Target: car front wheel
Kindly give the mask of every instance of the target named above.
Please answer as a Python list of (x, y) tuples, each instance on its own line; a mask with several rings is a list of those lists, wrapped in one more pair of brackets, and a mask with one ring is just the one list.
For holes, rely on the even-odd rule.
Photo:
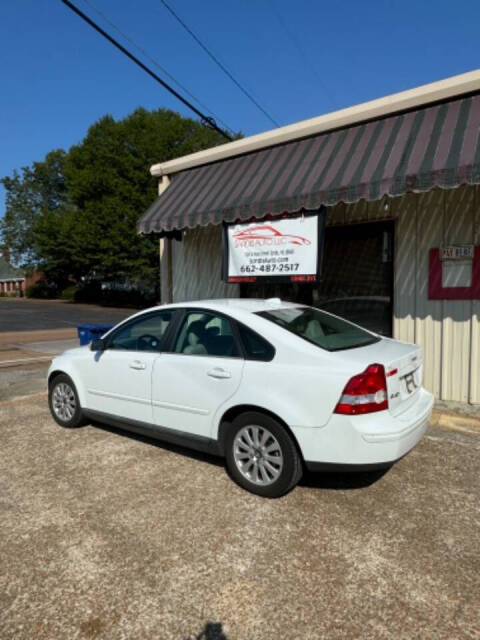
[(49, 406), (53, 419), (60, 425), (67, 428), (73, 428), (83, 425), (84, 419), (75, 386), (70, 378), (65, 374), (61, 374), (54, 378), (49, 388)]
[(285, 428), (275, 419), (259, 412), (250, 412), (239, 415), (233, 422), (226, 436), (226, 456), (227, 466), (232, 477), (239, 485), (251, 492), (266, 497), (275, 498), (284, 495), (298, 483), (302, 475), (302, 462), (295, 443)]

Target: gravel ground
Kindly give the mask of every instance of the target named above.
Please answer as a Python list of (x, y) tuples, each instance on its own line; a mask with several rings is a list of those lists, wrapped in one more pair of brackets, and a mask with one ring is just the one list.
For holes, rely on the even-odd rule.
[(480, 638), (479, 479), (480, 433), (473, 428), (453, 432), (438, 425), (415, 450), (384, 475), (310, 475), (292, 492), (280, 500), (265, 500), (242, 491), (228, 477), (220, 461), (97, 426), (68, 431), (60, 428), (50, 419), (44, 398), (0, 404), (0, 638), (17, 640), (72, 639), (184, 640), (190, 638), (241, 640), (432, 639)]

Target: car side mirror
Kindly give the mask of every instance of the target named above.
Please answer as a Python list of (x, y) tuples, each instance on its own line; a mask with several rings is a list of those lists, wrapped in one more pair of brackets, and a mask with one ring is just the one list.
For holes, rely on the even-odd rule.
[(90, 345), (90, 350), (93, 351), (104, 351), (106, 348), (106, 342), (101, 338), (95, 338), (97, 339), (93, 339)]

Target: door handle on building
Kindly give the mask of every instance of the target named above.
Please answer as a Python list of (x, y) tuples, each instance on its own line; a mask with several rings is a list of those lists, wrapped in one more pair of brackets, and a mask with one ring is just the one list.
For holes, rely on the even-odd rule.
[(129, 367), (133, 369), (139, 370), (143, 370), (146, 368), (146, 364), (138, 360), (133, 360), (135, 361), (130, 362)]
[(231, 373), (219, 367), (215, 367), (207, 372), (207, 375), (214, 378), (221, 379), (226, 379), (231, 378)]

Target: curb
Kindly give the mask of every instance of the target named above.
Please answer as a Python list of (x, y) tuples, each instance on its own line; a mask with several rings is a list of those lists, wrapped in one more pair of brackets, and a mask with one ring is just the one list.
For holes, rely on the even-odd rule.
[(443, 412), (434, 410), (431, 417), (430, 424), (430, 428), (434, 427), (438, 427), (446, 429), (450, 429), (472, 433), (476, 433), (480, 434), (480, 418), (474, 418), (451, 412)]
[(31, 358), (23, 358), (14, 360), (0, 361), (0, 368), (11, 368), (20, 366), (24, 364), (32, 364), (44, 362), (53, 360), (53, 355), (48, 356), (42, 356)]

